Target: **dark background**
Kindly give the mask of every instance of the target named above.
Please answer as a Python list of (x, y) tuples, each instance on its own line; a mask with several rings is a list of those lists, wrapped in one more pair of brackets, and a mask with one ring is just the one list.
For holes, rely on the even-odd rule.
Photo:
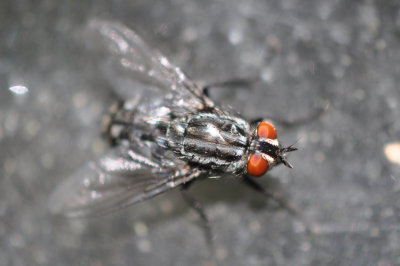
[[(400, 265), (400, 235), (399, 216), (400, 165), (389, 162), (384, 153), (385, 144), (400, 141), (400, 88), (400, 5), (398, 1), (294, 0), (147, 1), (40, 1), (8, 0), (0, 3), (0, 265)], [(159, 49), (196, 81), (211, 82), (240, 77), (258, 77), (262, 79), (250, 89), (217, 89), (211, 93), (216, 101), (230, 105), (247, 117), (267, 116), (290, 120), (309, 116), (327, 100), (331, 108), (321, 117), (295, 127), (285, 128), (277, 124), (281, 141), (287, 145), (297, 142), (298, 151), (290, 155), (294, 170), (281, 166), (259, 181), (285, 196), (301, 214), (295, 217), (280, 209), (232, 178), (200, 182), (192, 187), (192, 193), (204, 206), (210, 218), (214, 234), (214, 255), (210, 255), (201, 220), (182, 200), (176, 189), (154, 199), (104, 217), (70, 220), (51, 215), (47, 208), (48, 197), (54, 187), (80, 166), (107, 148), (100, 136), (100, 119), (112, 102), (112, 81), (106, 80), (93, 64), (94, 60), (84, 47), (84, 37), (79, 33), (90, 18), (114, 19), (128, 25), (153, 47)], [(30, 90), (24, 95), (15, 95), (7, 88), (23, 84)]]

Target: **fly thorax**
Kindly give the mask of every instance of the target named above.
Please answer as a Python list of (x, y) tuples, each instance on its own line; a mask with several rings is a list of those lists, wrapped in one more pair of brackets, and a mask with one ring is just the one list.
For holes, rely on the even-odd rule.
[(234, 172), (246, 166), (246, 153), (249, 145), (248, 124), (241, 119), (228, 116), (219, 116), (209, 113), (200, 113), (193, 115), (187, 116), (186, 119), (181, 119), (171, 122), (167, 135), (170, 146), (178, 155), (182, 159), (198, 166), (224, 172)]
[(172, 119), (167, 129), (166, 135), (166, 139), (168, 144), (168, 148), (172, 150), (175, 154), (180, 155), (181, 155), (183, 151), (183, 147), (182, 143), (183, 143), (187, 126), (187, 119), (185, 118), (175, 118), (177, 119)]

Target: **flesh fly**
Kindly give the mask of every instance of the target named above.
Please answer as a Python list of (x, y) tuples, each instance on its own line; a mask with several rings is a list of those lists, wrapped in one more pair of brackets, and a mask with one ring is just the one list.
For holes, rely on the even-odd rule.
[(50, 200), (50, 207), (55, 212), (70, 216), (83, 216), (107, 213), (142, 201), (179, 186), (182, 187), (198, 179), (228, 175), (240, 177), (248, 176), (259, 177), (275, 166), (281, 164), (292, 167), (285, 157), (286, 153), (297, 150), (293, 147), (281, 147), (276, 130), (270, 122), (266, 121), (252, 124), (229, 109), (219, 106), (210, 99), (204, 89), (192, 81), (177, 67), (170, 63), (166, 57), (150, 48), (136, 33), (119, 23), (100, 21), (92, 21), (88, 27), (105, 43), (107, 56), (106, 66), (113, 71), (114, 79), (121, 83), (118, 92), (124, 100), (112, 107), (104, 123), (105, 134), (113, 147), (97, 159), (90, 161), (71, 176), (54, 191)]

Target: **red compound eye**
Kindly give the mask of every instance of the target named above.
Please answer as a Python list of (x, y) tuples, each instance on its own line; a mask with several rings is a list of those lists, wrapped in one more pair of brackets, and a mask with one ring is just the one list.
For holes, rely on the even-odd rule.
[(255, 154), (252, 154), (249, 159), (247, 165), (247, 173), (252, 176), (255, 177), (259, 177), (265, 174), (269, 167), (268, 162), (263, 158), (259, 155)]
[(257, 128), (257, 136), (259, 137), (271, 139), (276, 139), (277, 137), (277, 133), (275, 128), (271, 123), (263, 121), (263, 122), (260, 123)]

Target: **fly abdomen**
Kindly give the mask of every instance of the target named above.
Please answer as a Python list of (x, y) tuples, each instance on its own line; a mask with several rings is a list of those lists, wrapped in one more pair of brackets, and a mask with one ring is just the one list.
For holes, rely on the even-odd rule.
[(135, 115), (136, 117), (135, 107), (137, 103), (133, 100), (128, 101), (120, 101), (116, 103), (110, 107), (108, 115), (103, 118), (103, 131), (106, 138), (112, 145), (118, 144), (122, 139), (131, 140), (131, 136), (133, 128), (137, 128), (137, 125), (134, 125)]

